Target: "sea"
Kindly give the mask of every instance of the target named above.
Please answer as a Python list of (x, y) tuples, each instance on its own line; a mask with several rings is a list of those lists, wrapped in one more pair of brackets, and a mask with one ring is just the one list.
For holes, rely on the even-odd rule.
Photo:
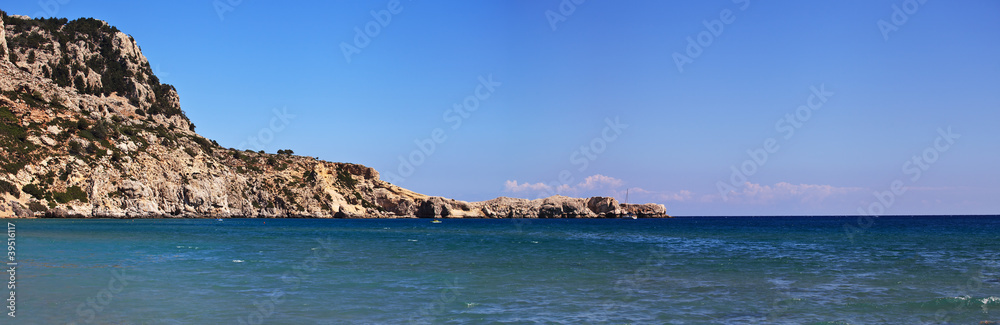
[(1000, 216), (895, 216), (891, 217), (681, 217), (669, 219), (444, 219), (439, 224), (427, 219), (7, 219), (9, 234), (14, 232), (14, 269), (2, 277), (15, 285), (7, 301), (0, 324), (991, 324), (1000, 321)]

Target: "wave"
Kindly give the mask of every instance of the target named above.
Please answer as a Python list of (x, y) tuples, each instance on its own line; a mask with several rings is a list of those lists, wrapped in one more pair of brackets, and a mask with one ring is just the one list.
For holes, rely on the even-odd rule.
[(921, 309), (938, 310), (959, 310), (966, 309), (987, 310), (990, 308), (1000, 307), (1000, 297), (993, 296), (983, 297), (974, 297), (967, 295), (966, 296), (954, 297), (946, 297), (938, 298), (928, 301), (917, 303)]

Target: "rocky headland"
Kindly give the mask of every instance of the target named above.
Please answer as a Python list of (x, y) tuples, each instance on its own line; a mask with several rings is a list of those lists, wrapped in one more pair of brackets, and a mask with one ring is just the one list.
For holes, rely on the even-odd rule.
[(194, 132), (195, 127), (181, 109), (176, 88), (158, 81), (134, 38), (97, 19), (32, 19), (0, 12), (0, 199), (0, 218), (55, 217), (120, 218), (193, 217), (225, 218), (230, 217), (271, 218), (294, 217), (339, 218), (611, 218), (633, 213), (642, 218), (669, 217), (661, 204), (622, 204), (609, 197), (575, 198), (560, 196), (532, 200), (503, 197), (481, 202), (467, 202), (416, 193), (381, 180), (376, 170), (359, 164), (329, 162), (302, 156), (226, 149)]

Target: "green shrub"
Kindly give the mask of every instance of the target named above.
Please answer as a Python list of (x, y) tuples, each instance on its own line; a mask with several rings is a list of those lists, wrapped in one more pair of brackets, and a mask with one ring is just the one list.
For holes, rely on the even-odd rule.
[(93, 125), (89, 131), (95, 138), (103, 140), (108, 138), (111, 133), (112, 133), (113, 129), (106, 121), (102, 120), (97, 123)]
[(77, 141), (71, 141), (69, 144), (69, 153), (73, 155), (79, 155), (83, 152), (83, 148), (81, 143)]
[(32, 49), (37, 49), (41, 48), (42, 44), (49, 42), (46, 38), (40, 34), (36, 32), (32, 32), (30, 33), (22, 33), (16, 37), (10, 39), (10, 43), (11, 47), (25, 48)]
[(317, 177), (317, 172), (311, 170), (309, 171), (305, 171), (303, 175), (303, 180), (310, 183), (314, 183), (316, 181)]
[(27, 138), (27, 132), (19, 123), (19, 118), (17, 117), (5, 107), (0, 107), (0, 131), (0, 136), (4, 141), (4, 147), (8, 148), (13, 147), (17, 147), (25, 142)]
[(203, 137), (196, 135), (192, 137), (193, 141), (197, 143), (201, 147), (203, 151), (208, 152), (212, 152), (213, 142)]
[(68, 57), (65, 56), (59, 60), (61, 61), (53, 67), (52, 71), (52, 79), (55, 83), (61, 87), (66, 87), (71, 84), (69, 67), (68, 69), (67, 65), (69, 61)]
[(32, 201), (28, 204), (28, 208), (32, 211), (35, 212), (42, 212), (47, 210), (48, 208), (44, 205), (42, 204), (38, 201)]
[(0, 180), (0, 193), (8, 193), (17, 198), (20, 198), (20, 193), (21, 193), (16, 187), (16, 186), (6, 181), (2, 180)]
[(291, 205), (298, 205), (295, 193), (291, 191), (288, 187), (283, 187), (282, 191), (289, 204), (285, 207), (287, 208), (291, 208)]
[(21, 170), (26, 164), (26, 162), (22, 161), (17, 161), (6, 164), (4, 164), (3, 167), (4, 171), (11, 174), (15, 174)]
[(337, 179), (339, 183), (349, 188), (353, 188), (357, 184), (357, 180), (354, 179), (350, 173), (343, 169), (338, 169), (337, 174)]
[(55, 171), (53, 170), (49, 170), (43, 177), (45, 184), (51, 185), (54, 183), (55, 179)]
[(71, 186), (64, 192), (54, 192), (53, 197), (58, 203), (65, 203), (69, 202), (73, 200), (77, 200), (83, 202), (88, 202), (87, 194), (78, 186)]
[(59, 177), (60, 180), (63, 181), (67, 181), (69, 177), (72, 173), (72, 166), (68, 166)]
[(42, 96), (40, 92), (36, 91), (31, 92), (33, 93), (22, 92), (18, 93), (18, 97), (26, 102), (29, 106), (36, 107), (44, 107), (47, 103)]
[(78, 93), (82, 94), (86, 94), (88, 93), (88, 89), (84, 80), (81, 75), (77, 75), (74, 80), (74, 85), (78, 92)]
[(38, 187), (37, 185), (33, 184), (28, 184), (24, 186), (23, 185), (22, 190), (23, 192), (30, 195), (36, 199), (40, 199), (44, 198), (45, 194), (45, 191)]
[(90, 143), (86, 148), (86, 152), (90, 155), (94, 155), (99, 153), (99, 149), (94, 143)]
[(87, 139), (91, 141), (96, 141), (97, 139), (90, 130), (81, 130), (76, 134), (81, 137)]

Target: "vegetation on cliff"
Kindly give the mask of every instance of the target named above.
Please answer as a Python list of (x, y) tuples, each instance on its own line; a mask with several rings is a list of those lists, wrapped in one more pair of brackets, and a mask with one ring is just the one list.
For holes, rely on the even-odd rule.
[[(159, 79), (154, 75), (151, 67), (145, 59), (140, 60), (137, 53), (123, 53), (122, 46), (115, 46), (116, 36), (121, 33), (117, 28), (97, 19), (89, 18), (82, 18), (70, 21), (65, 18), (44, 18), (26, 19), (8, 16), (2, 12), (3, 19), (14, 37), (9, 38), (8, 47), (18, 49), (11, 52), (10, 61), (15, 64), (23, 60), (29, 65), (37, 64), (39, 56), (59, 58), (40, 63), (42, 74), (61, 87), (74, 87), (80, 94), (105, 95), (117, 94), (130, 100), (134, 106), (141, 102), (142, 93), (137, 90), (137, 84), (144, 84), (154, 92), (145, 113), (169, 116), (185, 114), (178, 105), (172, 105), (170, 94), (177, 92), (172, 85), (160, 83)], [(82, 54), (68, 45), (81, 43), (86, 45), (93, 55), (88, 55), (83, 64), (74, 61), (72, 57)], [(92, 73), (100, 74), (100, 82), (87, 82), (86, 77)], [(129, 40), (134, 43), (134, 39), (129, 36)], [(130, 68), (138, 65), (138, 69)]]

